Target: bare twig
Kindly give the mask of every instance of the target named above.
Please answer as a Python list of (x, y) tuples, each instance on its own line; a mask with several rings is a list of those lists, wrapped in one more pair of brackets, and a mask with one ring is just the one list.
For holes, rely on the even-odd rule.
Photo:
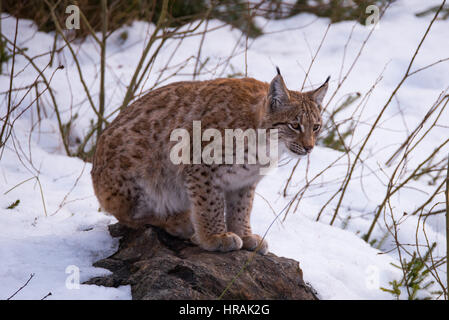
[(50, 292), (47, 294), (42, 298), (39, 300), (44, 300), (48, 297), (52, 295), (52, 293)]
[(34, 273), (31, 273), (29, 279), (25, 282), (26, 283), (22, 286), (15, 292), (9, 297), (5, 300), (10, 300), (18, 293), (25, 288), (34, 276)]
[(447, 161), (447, 165), (446, 184), (446, 296), (449, 297), (449, 156), (448, 154)]
[[(413, 56), (403, 77), (396, 87), (383, 107), (380, 112), (373, 124), (369, 132), (357, 154), (353, 162), (349, 173), (342, 186), (341, 195), (339, 199), (333, 216), (330, 223), (332, 225), (337, 217), (340, 207), (353, 173), (356, 165), (361, 155), (361, 154), (370, 138), (378, 123), (394, 97), (402, 85), (409, 76), (411, 68), (420, 49), (429, 32), (439, 13), (445, 4), (446, 0), (444, 0), (436, 13), (427, 28), (425, 33), (422, 38)], [(366, 236), (367, 242), (372, 230), (370, 230)]]
[(16, 19), (15, 33), (14, 36), (13, 49), (12, 64), (10, 77), (10, 81), (8, 97), (7, 110), (6, 117), (0, 133), (0, 147), (2, 147), (6, 142), (6, 137), (4, 141), (3, 140), (3, 136), (8, 125), (9, 118), (11, 115), (11, 106), (12, 102), (11, 100), (12, 90), (14, 75), (15, 60), (16, 54), (16, 45), (18, 30), (18, 23), (19, 21), (17, 17)]

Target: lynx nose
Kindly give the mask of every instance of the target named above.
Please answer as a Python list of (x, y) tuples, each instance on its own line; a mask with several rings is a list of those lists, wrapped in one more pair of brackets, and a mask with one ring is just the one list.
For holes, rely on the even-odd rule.
[(313, 147), (314, 146), (303, 146), (306, 152), (309, 153), (312, 151)]

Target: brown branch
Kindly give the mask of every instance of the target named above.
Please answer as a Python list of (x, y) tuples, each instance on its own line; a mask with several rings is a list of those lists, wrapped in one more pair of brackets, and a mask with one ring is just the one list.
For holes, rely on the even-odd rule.
[(16, 18), (16, 22), (14, 39), (13, 46), (12, 65), (11, 70), (9, 88), (8, 97), (7, 112), (6, 116), (0, 135), (0, 147), (4, 146), (6, 142), (6, 137), (4, 142), (3, 140), (3, 136), (8, 125), (9, 118), (11, 115), (11, 99), (13, 83), (14, 75), (15, 60), (16, 52), (16, 43), (18, 31), (18, 24), (19, 20), (20, 19)]
[[(341, 195), (339, 199), (333, 216), (329, 225), (333, 224), (337, 216), (342, 202), (356, 165), (360, 157), (362, 152), (367, 144), (378, 123), (382, 117), (384, 113), (390, 104), (393, 98), (399, 90), (402, 85), (409, 76), (411, 68), (421, 47), (438, 15), (441, 10), (445, 4), (446, 0), (444, 0), (430, 23), (427, 28), (426, 31), (417, 47), (405, 73), (403, 77), (394, 90), (380, 112), (373, 124), (369, 132), (357, 154), (352, 165), (349, 173), (347, 178), (344, 182)], [(366, 237), (367, 242), (372, 230), (370, 230)]]
[(26, 283), (22, 286), (15, 292), (9, 297), (5, 300), (10, 300), (18, 293), (28, 285), (28, 284), (34, 276), (34, 273), (31, 273), (29, 279), (25, 282)]
[(449, 155), (448, 158), (447, 174), (446, 179), (446, 277), (447, 275), (446, 284), (446, 296), (449, 297)]

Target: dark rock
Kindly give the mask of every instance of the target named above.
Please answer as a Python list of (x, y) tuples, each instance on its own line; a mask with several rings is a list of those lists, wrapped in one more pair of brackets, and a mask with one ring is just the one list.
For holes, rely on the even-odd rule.
[(110, 234), (115, 237), (122, 237), (118, 251), (110, 257), (96, 262), (94, 266), (104, 268), (113, 271), (111, 275), (91, 279), (85, 283), (113, 287), (124, 285), (131, 285), (133, 299), (269, 299), (286, 299), (313, 300), (317, 299), (313, 289), (304, 283), (301, 270), (298, 262), (294, 260), (276, 256), (270, 253), (264, 256), (243, 250), (226, 253), (208, 252), (203, 250), (189, 242), (178, 239), (157, 228), (151, 227), (138, 230), (129, 229), (119, 224), (110, 225)]

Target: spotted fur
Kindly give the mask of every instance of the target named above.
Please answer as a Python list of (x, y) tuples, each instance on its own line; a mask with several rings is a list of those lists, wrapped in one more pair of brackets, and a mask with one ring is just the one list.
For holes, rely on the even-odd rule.
[(173, 83), (155, 90), (142, 97), (123, 110), (101, 135), (98, 141), (91, 172), (95, 193), (103, 209), (114, 216), (123, 224), (137, 228), (147, 224), (163, 228), (171, 234), (183, 238), (190, 239), (204, 249), (214, 251), (229, 251), (243, 248), (264, 253), (268, 250), (267, 243), (251, 232), (250, 219), (255, 187), (262, 177), (259, 173), (260, 165), (192, 164), (174, 165), (168, 156), (175, 142), (170, 141), (170, 133), (177, 128), (186, 128), (191, 134), (193, 120), (201, 121), (202, 130), (214, 127), (222, 132), (226, 129), (279, 129), (279, 142), (296, 155), (305, 155), (313, 149), (321, 124), (321, 103), (327, 88), (327, 82), (314, 91), (302, 93), (287, 89), (280, 73), (269, 84), (250, 78), (184, 82)]

